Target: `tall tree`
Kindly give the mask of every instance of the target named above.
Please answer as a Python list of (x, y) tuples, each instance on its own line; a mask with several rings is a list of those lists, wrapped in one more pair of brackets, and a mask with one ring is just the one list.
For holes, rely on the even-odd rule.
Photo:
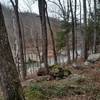
[(18, 29), (19, 43), (20, 59), (21, 61), (22, 74), (22, 78), (25, 79), (26, 77), (26, 70), (24, 61), (24, 57), (23, 44), (23, 39), (21, 29), (20, 21), (18, 7), (18, 0), (12, 1), (14, 0), (10, 0), (14, 9), (16, 17), (17, 25)]
[(93, 50), (95, 54), (96, 52), (96, 37), (97, 31), (96, 28), (97, 30), (96, 25), (97, 27), (96, 22), (97, 18), (96, 9), (97, 5), (96, 4), (96, 0), (94, 0), (94, 37)]
[[(51, 0), (48, 1), (54, 4), (58, 7), (60, 12), (54, 12), (57, 13), (62, 19), (62, 25), (61, 26), (62, 30), (65, 30), (64, 32), (66, 33), (61, 35), (60, 35), (62, 39), (62, 36), (64, 35), (66, 38), (66, 44), (67, 56), (68, 60), (67, 63), (70, 63), (71, 62), (70, 55), (70, 44), (69, 33), (70, 29), (69, 25), (70, 27), (69, 23), (69, 19), (70, 13), (69, 15), (70, 11), (70, 7), (69, 0), (67, 0), (67, 6), (66, 8), (66, 4), (64, 0), (63, 0), (63, 4), (61, 1), (62, 0), (57, 0), (58, 2)], [(57, 39), (57, 41), (58, 43), (58, 40), (63, 41), (63, 40)], [(58, 45), (59, 43), (56, 44)], [(61, 33), (63, 33), (62, 31)], [(57, 32), (57, 34), (58, 34), (58, 33)], [(59, 37), (60, 36), (58, 36), (58, 37)], [(62, 42), (61, 43), (62, 45)], [(60, 46), (61, 48), (61, 45)]]
[(35, 40), (36, 44), (35, 42), (36, 46), (36, 47), (39, 59), (40, 63), (40, 68), (41, 66), (42, 60), (41, 60), (40, 47), (39, 42), (40, 38), (39, 37), (39, 33), (37, 31), (35, 34)]
[(46, 20), (46, 1), (44, 0), (38, 0), (38, 4), (40, 17), (41, 25), (42, 32), (43, 46), (43, 58), (44, 64), (46, 68), (48, 73), (49, 73), (48, 62), (48, 44), (47, 33)]
[(77, 0), (75, 0), (75, 5), (74, 10), (75, 8), (74, 13), (74, 17), (75, 15), (74, 20), (75, 33), (75, 46), (76, 58), (76, 60), (78, 55), (77, 52)]
[(83, 0), (83, 6), (84, 18), (84, 60), (87, 59), (88, 55), (88, 47), (87, 38), (88, 40), (87, 33), (87, 11), (86, 0)]
[(80, 27), (79, 25), (80, 29), (80, 33), (82, 37), (81, 36), (82, 41), (81, 48), (81, 58), (83, 58), (83, 55), (84, 51), (83, 53), (84, 49), (83, 51), (84, 46), (84, 42), (83, 44), (84, 38), (83, 39), (84, 35), (83, 37), (82, 25), (82, 4), (81, 0), (79, 0), (79, 2), (80, 8), (79, 6), (80, 10), (80, 22), (79, 20)]
[(49, 18), (47, 10), (47, 2), (46, 4), (46, 11), (47, 19), (50, 31), (51, 35), (52, 43), (54, 56), (55, 64), (57, 64), (57, 57), (55, 45), (54, 35), (52, 30)]
[(4, 20), (3, 12), (2, 11), (2, 7), (0, 3), (0, 82), (2, 89), (4, 97), (4, 100), (25, 100), (23, 93), (23, 90), (21, 85), (20, 82), (18, 75), (18, 74), (13, 58), (10, 46), (9, 44), (7, 32)]
[(70, 8), (71, 14), (72, 26), (72, 49), (73, 57), (73, 61), (75, 58), (75, 26), (74, 17), (72, 5), (72, 1), (70, 0)]

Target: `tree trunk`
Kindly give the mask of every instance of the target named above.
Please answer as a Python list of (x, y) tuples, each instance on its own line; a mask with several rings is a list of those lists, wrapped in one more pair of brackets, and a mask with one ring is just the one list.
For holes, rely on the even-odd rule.
[(69, 38), (69, 34), (67, 33), (66, 39), (67, 51), (67, 59), (68, 57), (67, 63), (70, 64), (71, 62), (70, 51)]
[(24, 56), (23, 45), (23, 41), (21, 29), (20, 21), (18, 9), (18, 0), (15, 0), (15, 5), (14, 2), (11, 0), (10, 0), (13, 6), (15, 12), (17, 24), (18, 29), (19, 43), (20, 57), (21, 64), (22, 72), (22, 78), (25, 79), (26, 77), (26, 70), (24, 60)]
[(25, 100), (23, 93), (22, 87), (20, 83), (20, 81), (18, 75), (18, 74), (15, 63), (14, 62), (11, 50), (8, 39), (8, 37), (5, 24), (4, 20), (3, 11), (2, 13), (1, 3), (0, 6), (0, 82), (4, 97), (4, 100)]
[(82, 37), (81, 38), (82, 42), (81, 47), (81, 58), (83, 58), (83, 52), (84, 54), (83, 50), (84, 46), (83, 47), (84, 41), (83, 43), (84, 39), (83, 36), (84, 38), (84, 36), (82, 32), (82, 7), (81, 0), (79, 0), (80, 8), (80, 33)]
[(74, 21), (75, 33), (75, 47), (76, 59), (76, 61), (78, 56), (77, 45), (77, 14), (76, 16), (77, 12), (77, 0), (75, 0), (75, 8), (74, 15), (75, 17)]
[(83, 6), (84, 18), (84, 60), (86, 60), (88, 56), (88, 43), (87, 40), (88, 42), (87, 38), (88, 40), (87, 33), (87, 13), (86, 0), (83, 0)]
[(74, 18), (72, 5), (72, 1), (70, 0), (70, 8), (71, 12), (72, 24), (72, 49), (73, 57), (73, 61), (75, 58), (75, 28), (74, 24), (75, 26), (74, 22)]
[(41, 63), (42, 63), (40, 52), (39, 45), (39, 36), (37, 32), (35, 35), (36, 41), (35, 39), (36, 45), (36, 47), (39, 59), (40, 63), (40, 67), (41, 67)]
[(94, 0), (94, 38), (93, 49), (93, 53), (96, 53), (96, 36), (97, 32), (96, 27), (96, 18), (97, 20), (96, 15), (96, 0)]
[[(54, 56), (55, 64), (57, 64), (57, 56), (55, 46), (54, 36), (51, 26), (48, 14), (47, 10), (47, 6), (46, 7), (46, 11), (48, 23), (51, 35), (52, 43)], [(47, 5), (47, 3), (45, 4)]]
[(46, 14), (45, 16), (46, 11), (45, 7), (46, 5), (46, 1), (44, 0), (38, 0), (39, 11), (40, 15), (41, 24), (42, 32), (43, 46), (43, 58), (44, 64), (47, 70), (47, 73), (49, 73), (48, 62), (48, 44), (47, 33), (46, 20)]

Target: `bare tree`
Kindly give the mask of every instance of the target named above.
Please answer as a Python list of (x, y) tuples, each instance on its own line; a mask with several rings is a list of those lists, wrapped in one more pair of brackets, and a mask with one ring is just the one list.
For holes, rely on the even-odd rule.
[(48, 73), (49, 73), (48, 62), (48, 44), (47, 33), (46, 20), (46, 14), (45, 16), (46, 12), (46, 7), (45, 9), (46, 5), (46, 1), (44, 0), (38, 0), (38, 4), (40, 17), (41, 25), (42, 32), (43, 46), (43, 58), (44, 64), (46, 68)]
[(47, 19), (50, 31), (51, 35), (52, 43), (54, 56), (55, 64), (57, 64), (57, 57), (55, 45), (54, 35), (52, 30), (49, 18), (47, 10), (47, 2), (46, 4), (46, 11)]
[(79, 5), (80, 11), (80, 18), (79, 22), (80, 26), (79, 25), (80, 29), (80, 33), (82, 37), (81, 37), (82, 41), (81, 48), (81, 59), (83, 56), (83, 51), (84, 45), (83, 47), (84, 42), (83, 44), (84, 39), (83, 36), (84, 37), (82, 29), (82, 4), (81, 0), (79, 0), (79, 3), (80, 7)]
[(35, 35), (35, 40), (36, 44), (35, 42), (36, 46), (36, 47), (39, 59), (40, 63), (40, 67), (41, 67), (41, 63), (42, 63), (40, 51), (39, 44), (39, 33), (36, 32)]
[(70, 9), (69, 1), (67, 0), (67, 8), (65, 4), (66, 4), (64, 0), (63, 0), (63, 4), (61, 1), (62, 0), (57, 0), (58, 2), (50, 0), (48, 1), (54, 4), (59, 8), (60, 12), (61, 13), (57, 12), (53, 12), (59, 15), (60, 17), (60, 19), (61, 17), (63, 21), (65, 26), (64, 25), (66, 32), (65, 30), (66, 34), (66, 47), (67, 51), (68, 63), (72, 62), (71, 61), (70, 54), (70, 48), (69, 35), (67, 31), (68, 26), (67, 28), (66, 25), (67, 24), (68, 24), (70, 14), (70, 10), (69, 7)]
[(87, 35), (87, 13), (86, 0), (83, 0), (83, 6), (84, 18), (84, 59), (87, 59), (88, 55), (88, 47), (87, 38), (88, 40)]
[[(35, 47), (36, 48), (39, 59), (40, 63), (40, 67), (41, 67), (42, 59), (41, 58), (40, 49), (41, 45), (40, 44), (42, 43), (39, 43), (41, 39), (40, 40), (39, 34), (40, 34), (37, 30), (33, 31), (32, 29), (32, 32), (33, 34), (34, 32), (34, 37), (35, 43), (33, 40), (33, 36), (32, 39), (32, 43), (33, 49)], [(30, 7), (34, 4), (35, 0), (32, 0), (31, 2), (28, 0), (24, 0), (24, 2), (28, 8), (30, 12), (30, 13), (34, 13), (32, 11), (32, 7)], [(34, 28), (33, 29), (37, 29), (36, 28), (35, 24), (37, 24), (32, 22), (31, 25), (32, 26), (31, 29), (34, 25)], [(33, 21), (33, 16), (34, 15), (30, 14), (32, 19)], [(31, 36), (32, 35), (33, 35), (32, 33)], [(30, 27), (29, 26), (29, 28), (30, 28)]]
[(74, 17), (72, 5), (72, 1), (70, 0), (70, 9), (71, 13), (72, 25), (72, 47), (73, 57), (73, 61), (75, 58), (75, 26)]
[(74, 24), (75, 28), (75, 46), (76, 58), (76, 60), (78, 55), (77, 48), (77, 0), (75, 0), (75, 3), (74, 10), (75, 8), (74, 13), (74, 17), (75, 15), (74, 20), (74, 22), (75, 26)]
[(22, 87), (20, 83), (20, 81), (18, 75), (18, 74), (15, 63), (14, 62), (10, 46), (8, 38), (8, 36), (4, 20), (4, 18), (1, 5), (0, 3), (0, 82), (2, 89), (4, 97), (4, 100), (25, 100)]
[(20, 21), (18, 9), (18, 0), (12, 1), (14, 0), (10, 0), (14, 9), (16, 17), (17, 25), (18, 29), (19, 43), (20, 59), (21, 61), (22, 74), (22, 78), (25, 79), (26, 75), (26, 70), (24, 61), (24, 57), (23, 44), (23, 39), (21, 29)]
[(93, 52), (96, 53), (96, 40), (97, 34), (96, 36), (97, 32), (96, 27), (97, 25), (96, 24), (97, 16), (96, 18), (97, 13), (96, 15), (96, 9), (97, 5), (96, 4), (96, 0), (94, 0), (94, 39), (93, 48)]

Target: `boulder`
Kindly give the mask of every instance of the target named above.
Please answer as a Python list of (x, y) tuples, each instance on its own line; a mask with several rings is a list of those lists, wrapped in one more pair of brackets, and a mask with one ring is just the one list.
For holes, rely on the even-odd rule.
[(86, 61), (84, 63), (85, 67), (86, 66), (90, 65), (90, 62)]
[(50, 76), (48, 75), (44, 76), (37, 77), (36, 82), (49, 81), (50, 80)]
[(67, 77), (73, 73), (69, 70), (65, 69), (64, 72), (64, 77)]
[(94, 69), (95, 67), (93, 63), (86, 61), (84, 63), (84, 68), (90, 68), (90, 67)]
[(47, 75), (47, 71), (46, 68), (42, 67), (38, 69), (37, 75), (39, 76), (43, 76)]
[(81, 64), (74, 63), (73, 62), (72, 67), (76, 69), (81, 69), (83, 66)]
[(69, 76), (68, 79), (70, 81), (75, 82), (80, 81), (85, 79), (85, 76), (83, 75), (73, 74)]
[(92, 54), (88, 56), (87, 61), (87, 62), (94, 63), (95, 63), (95, 62), (100, 60), (100, 53), (95, 53), (97, 54)]
[(61, 78), (63, 78), (64, 74), (64, 72), (63, 68), (59, 65), (53, 65), (51, 66), (50, 67), (50, 76), (55, 79), (58, 77)]
[[(49, 69), (50, 73), (49, 71), (50, 80), (56, 79), (59, 78), (57, 79), (62, 79), (69, 76), (71, 74), (72, 74), (70, 70), (66, 69), (64, 69), (64, 67), (60, 65), (56, 64), (56, 65), (49, 66)], [(37, 74), (39, 76), (44, 76), (48, 74), (46, 68), (42, 67), (44, 68), (39, 68)]]
[(50, 66), (50, 73), (51, 79), (58, 79), (56, 78), (61, 79), (65, 78), (63, 77), (68, 77), (71, 73), (71, 71), (63, 68), (63, 66), (59, 65), (52, 65), (54, 66)]

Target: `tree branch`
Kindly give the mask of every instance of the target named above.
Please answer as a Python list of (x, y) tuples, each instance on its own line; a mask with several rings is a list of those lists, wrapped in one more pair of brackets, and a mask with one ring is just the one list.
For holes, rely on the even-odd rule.
[(10, 0), (10, 1), (12, 4), (15, 9), (15, 5), (13, 1), (14, 0)]
[(49, 0), (48, 1), (56, 5), (56, 7), (57, 5), (59, 9), (61, 10), (63, 9), (59, 6), (61, 5), (58, 5), (56, 2)]

